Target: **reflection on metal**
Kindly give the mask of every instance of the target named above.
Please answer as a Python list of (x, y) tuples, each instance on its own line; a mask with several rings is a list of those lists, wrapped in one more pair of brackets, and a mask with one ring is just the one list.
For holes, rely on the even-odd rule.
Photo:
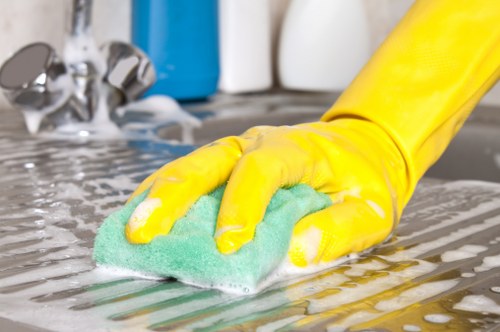
[(125, 100), (123, 102), (129, 102), (136, 99), (148, 88), (152, 85), (155, 80), (155, 72), (152, 64), (146, 54), (137, 48), (127, 43), (116, 41), (104, 43), (101, 47), (101, 52), (106, 60), (106, 72), (103, 78), (109, 85), (118, 90)]
[[(483, 264), (500, 253), (500, 185), (477, 182), (442, 182), (424, 181), (419, 187), (392, 239), (356, 261), (311, 275), (280, 283), (254, 296), (236, 297), (216, 291), (193, 288), (172, 280), (156, 281), (111, 274), (95, 268), (91, 255), (94, 233), (104, 217), (123, 203), (139, 181), (156, 168), (186, 151), (183, 147), (148, 141), (114, 141), (96, 142), (37, 140), (23, 134), (12, 125), (14, 113), (6, 113), (7, 120), (0, 124), (0, 163), (2, 195), (0, 200), (0, 318), (51, 330), (80, 331), (202, 330), (253, 330), (270, 331), (309, 330), (392, 331), (433, 330), (470, 331), (474, 329), (492, 331), (500, 328), (500, 314), (461, 310), (453, 307), (469, 295), (481, 295), (499, 304), (500, 266)], [(442, 254), (459, 250), (467, 244), (483, 248), (467, 259), (441, 259)]]

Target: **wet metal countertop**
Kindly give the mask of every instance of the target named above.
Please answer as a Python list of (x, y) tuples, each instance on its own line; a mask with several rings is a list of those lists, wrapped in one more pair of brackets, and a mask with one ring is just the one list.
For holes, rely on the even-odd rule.
[(466, 181), (422, 181), (408, 207), (394, 237), (368, 254), (347, 264), (278, 284), (259, 294), (245, 297), (236, 297), (212, 290), (197, 289), (171, 280), (161, 282), (111, 274), (96, 268), (91, 256), (94, 234), (104, 217), (122, 205), (135, 186), (148, 174), (170, 160), (191, 151), (190, 146), (172, 145), (160, 140), (119, 140), (97, 141), (43, 139), (31, 137), (24, 132), (20, 116), (13, 112), (2, 112), (0, 127), (0, 181), (2, 192), (0, 199), (0, 331), (54, 330), (58, 331), (225, 330), (270, 330), (389, 331), (494, 331), (500, 329), (500, 184)]

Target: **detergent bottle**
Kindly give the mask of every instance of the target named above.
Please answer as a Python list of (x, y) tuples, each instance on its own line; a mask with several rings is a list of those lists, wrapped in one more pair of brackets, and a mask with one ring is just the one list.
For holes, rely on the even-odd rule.
[(168, 95), (178, 100), (189, 100), (205, 98), (217, 92), (219, 70), (218, 31), (218, 0), (132, 0), (132, 42), (141, 49), (151, 58), (157, 73), (157, 81), (146, 95), (161, 94)]
[(337, 91), (345, 89), (371, 56), (370, 34), (363, 0), (292, 0), (285, 15), (280, 40), (278, 62), (278, 68), (279, 76), (282, 86), (289, 89), (311, 91)]
[(220, 58), (221, 72), (219, 84), (219, 89), (227, 93), (239, 93), (259, 91), (269, 89), (272, 84), (271, 22), (271, 6), (269, 0), (219, 0), (219, 18)]

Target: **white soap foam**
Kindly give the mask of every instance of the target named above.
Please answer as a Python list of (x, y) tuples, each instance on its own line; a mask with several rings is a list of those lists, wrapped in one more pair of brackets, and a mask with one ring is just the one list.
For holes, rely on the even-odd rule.
[(131, 102), (117, 109), (117, 114), (122, 116), (129, 111), (148, 113), (151, 117), (146, 120), (141, 120), (138, 122), (127, 122), (120, 128), (109, 118), (109, 110), (106, 103), (106, 97), (109, 92), (109, 88), (105, 85), (100, 85), (101, 94), (98, 102), (98, 106), (91, 122), (69, 123), (58, 127), (52, 132), (44, 132), (38, 136), (48, 138), (77, 138), (89, 140), (90, 139), (133, 139), (137, 138), (142, 139), (159, 139), (155, 132), (159, 126), (166, 125), (170, 123), (178, 123), (182, 129), (180, 141), (168, 141), (172, 144), (194, 144), (193, 130), (202, 124), (201, 120), (191, 115), (180, 107), (175, 100), (167, 96), (151, 96), (147, 98)]
[(431, 323), (440, 324), (444, 324), (448, 322), (452, 319), (452, 317), (447, 315), (441, 314), (429, 314), (424, 316), (424, 320)]
[(492, 287), (490, 289), (492, 292), (500, 294), (500, 287), (496, 286)]
[(303, 268), (296, 266), (287, 259), (272, 272), (267, 276), (254, 288), (248, 288), (248, 287), (236, 284), (230, 284), (230, 285), (223, 283), (216, 285), (206, 285), (197, 283), (187, 280), (182, 280), (182, 282), (198, 287), (207, 288), (215, 288), (227, 293), (238, 295), (256, 294), (274, 284), (292, 279), (293, 278), (316, 273), (323, 270), (337, 266), (350, 260), (356, 259), (360, 256), (356, 254), (352, 254), (340, 258), (329, 263), (322, 263), (317, 265), (313, 265)]
[(500, 225), (500, 216), (496, 216), (485, 220), (481, 223), (475, 224), (461, 228), (451, 233), (444, 237), (439, 238), (432, 241), (421, 243), (404, 251), (397, 252), (391, 255), (384, 256), (385, 259), (395, 262), (411, 259), (435, 249), (442, 247), (448, 244), (467, 237), (478, 232)]
[[(181, 108), (181, 107), (173, 98), (162, 95), (153, 95), (146, 98), (136, 101), (131, 102), (122, 107), (117, 110), (117, 113), (122, 116), (127, 112), (133, 111), (136, 112), (146, 112), (152, 115), (155, 124), (172, 122), (180, 124), (182, 129), (182, 135), (181, 139), (183, 144), (194, 144), (193, 129), (201, 126), (202, 122), (197, 118), (191, 115)], [(135, 124), (128, 124), (125, 128), (129, 129)], [(143, 123), (142, 122), (141, 126), (148, 125)]]
[(465, 272), (460, 275), (465, 278), (470, 278), (476, 276), (476, 274), (471, 272)]
[(475, 257), (479, 253), (487, 250), (487, 247), (479, 245), (465, 245), (457, 249), (445, 252), (441, 256), (441, 260), (444, 262), (451, 262), (465, 259)]
[[(402, 241), (410, 238), (414, 238), (421, 235), (431, 233), (439, 229), (442, 229), (451, 225), (460, 225), (460, 223), (465, 222), (476, 216), (498, 208), (498, 201), (494, 200), (482, 203), (479, 205), (466, 211), (462, 211), (459, 213), (448, 216), (443, 220), (435, 224), (425, 227), (420, 230), (415, 231), (408, 235), (404, 236), (399, 236), (397, 240)], [(455, 181), (443, 186), (448, 190), (455, 190), (460, 191), (471, 186), (480, 186), (484, 188), (489, 188), (496, 189), (497, 184), (480, 181)], [(416, 212), (405, 215), (409, 218), (414, 214), (419, 212)], [(450, 202), (451, 205), (454, 202)]]
[[(451, 289), (458, 284), (458, 280), (452, 279), (421, 284), (409, 289), (390, 299), (378, 302), (374, 307), (378, 312), (359, 311), (343, 319), (328, 326), (328, 331), (343, 331), (348, 327), (376, 319), (389, 313), (394, 311), (403, 309)], [(334, 302), (329, 305), (334, 306), (359, 300), (358, 296), (358, 292), (363, 293), (368, 291), (364, 285), (359, 285), (357, 288), (350, 289), (346, 297), (351, 297), (347, 302), (341, 301), (339, 304)], [(375, 292), (371, 291), (361, 298), (377, 293), (382, 292), (386, 287), (381, 288), (374, 286), (372, 281), (372, 286)], [(444, 319), (445, 315), (428, 315), (431, 316), (444, 316), (442, 317), (429, 317), (437, 322)], [(335, 301), (338, 300), (333, 297), (329, 299)], [(394, 287), (393, 283), (388, 289)], [(420, 329), (416, 329), (412, 331), (420, 331)]]
[(419, 327), (420, 326), (410, 324), (406, 324), (404, 325), (403, 326), (403, 331), (408, 332), (419, 332), (423, 330)]
[(105, 72), (107, 67), (106, 62), (98, 48), (90, 28), (76, 35), (71, 35), (66, 39), (63, 53), (63, 57), (66, 63), (70, 64), (76, 64), (84, 62), (89, 62), (93, 64), (98, 74), (102, 76)]
[(469, 295), (464, 297), (461, 301), (453, 306), (453, 308), (465, 311), (483, 313), (490, 313), (500, 315), (500, 305), (491, 299), (483, 295)]
[(397, 296), (391, 299), (378, 302), (375, 306), (375, 309), (385, 312), (390, 312), (401, 309), (419, 301), (435, 296), (443, 292), (452, 288), (458, 284), (458, 280), (442, 280), (444, 281), (429, 282), (422, 284), (404, 291)]
[(345, 271), (344, 274), (350, 276), (361, 276), (365, 274), (367, 270), (382, 270), (389, 266), (388, 265), (383, 263), (382, 262), (373, 260), (367, 263), (359, 264), (361, 263), (355, 264), (353, 264), (349, 266), (349, 270)]
[(309, 312), (313, 313), (317, 313), (337, 307), (344, 304), (354, 302), (392, 288), (396, 285), (406, 282), (419, 276), (424, 275), (436, 269), (437, 265), (426, 261), (419, 261), (419, 264), (412, 266), (400, 271), (392, 272), (386, 276), (380, 277), (367, 284), (361, 284), (347, 292), (343, 292), (337, 293), (317, 299), (312, 299), (309, 308)]
[(96, 264), (96, 268), (93, 271), (96, 273), (101, 273), (109, 277), (134, 277), (144, 279), (157, 281), (160, 280), (164, 280), (165, 278), (155, 275), (128, 269), (126, 268), (119, 267), (106, 265)]
[[(131, 111), (140, 112), (144, 112), (146, 111), (155, 113), (166, 114), (170, 113), (175, 114), (181, 109), (181, 107), (176, 100), (170, 97), (162, 95), (153, 95), (146, 98), (128, 103), (128, 104), (117, 109), (117, 114), (120, 116), (124, 116), (126, 112)], [(191, 117), (193, 121), (197, 122), (195, 117)], [(188, 113), (186, 113), (183, 115), (190, 117)]]
[[(229, 284), (222, 282), (219, 284), (203, 284), (187, 279), (181, 279), (183, 283), (200, 288), (210, 288), (217, 289), (229, 294), (238, 295), (250, 295), (255, 294), (271, 286), (297, 277), (309, 275), (337, 266), (351, 260), (359, 258), (358, 254), (352, 254), (340, 258), (329, 263), (324, 263), (303, 268), (296, 266), (286, 259), (286, 260), (267, 276), (254, 288), (250, 288), (244, 285), (238, 284)], [(165, 279), (157, 275), (144, 273), (124, 268), (112, 267), (101, 265), (100, 267), (101, 271), (105, 272), (109, 271), (112, 275), (144, 277), (150, 279)], [(365, 264), (367, 268), (371, 266), (375, 267), (379, 264), (368, 265), (370, 264)], [(343, 282), (348, 279), (342, 279)]]
[(488, 271), (495, 268), (500, 267), (500, 254), (498, 255), (492, 256), (488, 256), (484, 258), (483, 259), (482, 265), (474, 268), (475, 273), (476, 272), (483, 272)]
[[(311, 278), (311, 275), (295, 278), (291, 281), (285, 283), (281, 282), (270, 287), (269, 290), (280, 289), (286, 286), (285, 290), (274, 292), (267, 292), (268, 296), (258, 297), (252, 300), (252, 307), (259, 308), (259, 310), (271, 310), (281, 305), (286, 305), (294, 301), (302, 300), (307, 296), (311, 296), (324, 290), (341, 285), (350, 279), (341, 273), (328, 273), (318, 278)], [(188, 329), (192, 329), (204, 327), (209, 327), (223, 320), (230, 320), (247, 315), (247, 311), (238, 306), (230, 308), (197, 322), (193, 326), (189, 326)]]

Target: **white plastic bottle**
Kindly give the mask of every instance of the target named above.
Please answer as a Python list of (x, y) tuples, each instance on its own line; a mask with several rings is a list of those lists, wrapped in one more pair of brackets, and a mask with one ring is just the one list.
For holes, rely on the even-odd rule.
[(346, 88), (371, 55), (369, 30), (365, 12), (361, 0), (292, 0), (285, 17), (282, 29), (279, 48), (278, 63), (279, 78), (283, 87), (291, 89), (314, 91), (337, 91)]
[(271, 36), (271, 16), (269, 0), (219, 0), (219, 34), (220, 68), (219, 89), (224, 92), (231, 93), (240, 93), (258, 91), (269, 89), (272, 85)]

